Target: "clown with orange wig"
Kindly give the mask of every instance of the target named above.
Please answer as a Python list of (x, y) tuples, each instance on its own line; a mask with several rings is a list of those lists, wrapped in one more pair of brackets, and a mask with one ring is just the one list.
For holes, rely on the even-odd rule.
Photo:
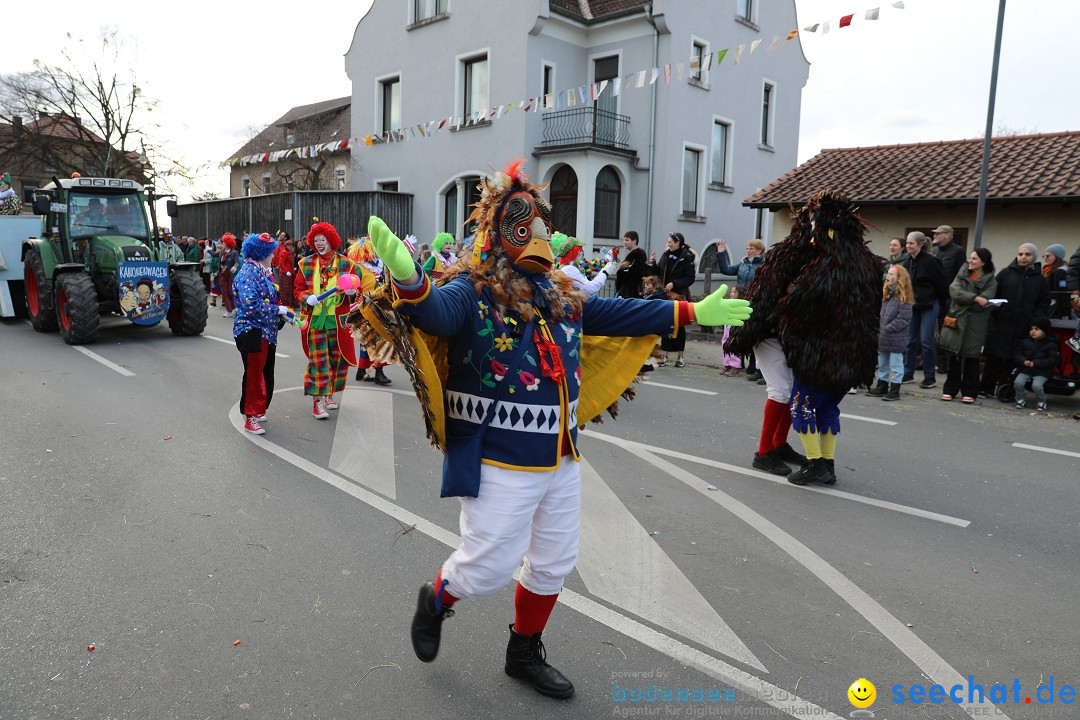
[(659, 336), (694, 321), (704, 325), (740, 324), (751, 313), (746, 301), (725, 299), (726, 286), (698, 303), (589, 297), (553, 266), (550, 209), (539, 188), (526, 180), (519, 162), (481, 183), (481, 197), (470, 219), (478, 226), (471, 250), (433, 282), (414, 261), (406, 245), (377, 216), (369, 220), (369, 237), (392, 277), (384, 292), (365, 297), (350, 319), (364, 339), (392, 341), (419, 397), (432, 443), (444, 451), (441, 495), (460, 501), (460, 545), (420, 589), (411, 628), (413, 651), (422, 662), (434, 661), (440, 646), (442, 625), (459, 599), (491, 595), (507, 584), (520, 566), (504, 670), (548, 697), (567, 698), (575, 692), (572, 682), (548, 663), (541, 636), (578, 553), (581, 484), (578, 429), (624, 395)]
[(337, 287), (341, 276), (358, 274), (355, 262), (337, 253), (342, 241), (334, 226), (326, 222), (315, 222), (305, 238), (315, 253), (300, 260), (294, 287), (295, 298), (302, 308), (305, 318), (301, 333), (302, 345), (308, 360), (304, 378), (304, 394), (313, 397), (312, 415), (319, 420), (329, 418), (328, 410), (336, 410), (338, 406), (333, 394), (344, 391), (349, 366), (357, 364), (354, 341), (344, 321), (357, 289), (351, 289), (325, 294)]

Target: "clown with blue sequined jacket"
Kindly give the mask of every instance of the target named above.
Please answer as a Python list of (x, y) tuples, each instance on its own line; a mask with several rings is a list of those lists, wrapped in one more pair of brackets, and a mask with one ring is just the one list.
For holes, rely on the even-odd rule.
[(588, 297), (552, 264), (550, 211), (538, 188), (527, 181), (518, 163), (480, 184), (481, 199), (470, 219), (478, 225), (472, 249), (433, 284), (379, 217), (370, 219), (369, 237), (392, 277), (387, 296), (366, 297), (351, 318), (366, 346), (381, 340), (393, 343), (417, 390), (433, 444), (444, 450), (442, 495), (461, 497), (461, 544), (435, 577), (421, 587), (411, 631), (414, 650), (421, 661), (433, 661), (439, 647), (442, 623), (457, 599), (492, 594), (507, 583), (522, 564), (505, 666), (507, 673), (530, 683), (540, 694), (563, 698), (573, 694), (573, 684), (544, 660), (540, 637), (565, 578), (576, 563), (580, 507), (578, 427), (597, 416), (623, 394), (652, 350), (657, 335), (669, 333), (695, 320), (702, 324), (739, 324), (750, 314), (747, 302), (724, 299), (722, 291), (698, 303)]

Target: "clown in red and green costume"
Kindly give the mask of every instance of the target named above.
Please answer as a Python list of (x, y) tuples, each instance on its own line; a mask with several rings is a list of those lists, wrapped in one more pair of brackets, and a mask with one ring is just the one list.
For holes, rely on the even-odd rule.
[(301, 331), (302, 345), (309, 362), (304, 377), (304, 394), (313, 397), (313, 416), (318, 419), (327, 419), (329, 410), (338, 409), (333, 395), (344, 390), (350, 366), (356, 366), (357, 360), (354, 342), (344, 320), (357, 290), (335, 292), (320, 300), (320, 296), (337, 287), (338, 279), (343, 275), (357, 273), (355, 263), (337, 252), (342, 240), (334, 226), (326, 222), (315, 222), (305, 238), (315, 253), (300, 260), (294, 287), (296, 301), (301, 305), (305, 319)]
[(694, 321), (707, 325), (740, 324), (751, 312), (746, 302), (724, 299), (725, 287), (699, 303), (588, 297), (552, 265), (550, 211), (538, 188), (527, 181), (517, 164), (481, 183), (481, 199), (471, 217), (478, 227), (473, 247), (435, 283), (416, 265), (406, 247), (377, 216), (370, 219), (368, 236), (391, 274), (392, 318), (378, 314), (380, 299), (366, 298), (360, 314), (384, 337), (393, 337), (423, 405), (432, 442), (445, 451), (441, 495), (459, 498), (461, 543), (430, 581), (421, 586), (411, 631), (414, 650), (420, 661), (433, 661), (439, 649), (442, 623), (459, 599), (490, 595), (506, 585), (521, 564), (504, 669), (542, 694), (562, 699), (573, 695), (572, 682), (546, 662), (541, 637), (566, 577), (577, 560), (580, 510), (579, 426), (599, 415), (625, 391), (655, 343), (655, 337)]

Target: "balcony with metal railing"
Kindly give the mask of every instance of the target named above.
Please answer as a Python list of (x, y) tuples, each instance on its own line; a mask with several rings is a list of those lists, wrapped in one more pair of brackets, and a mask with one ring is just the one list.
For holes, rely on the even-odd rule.
[(534, 153), (538, 155), (575, 150), (593, 149), (631, 157), (636, 156), (636, 151), (630, 148), (629, 116), (622, 115), (592, 106), (546, 112), (543, 116), (544, 127), (541, 144), (535, 148)]

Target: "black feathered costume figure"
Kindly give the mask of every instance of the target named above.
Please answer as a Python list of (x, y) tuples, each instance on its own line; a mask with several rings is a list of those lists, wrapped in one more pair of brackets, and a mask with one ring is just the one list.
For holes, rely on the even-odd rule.
[(789, 481), (802, 486), (812, 481), (835, 482), (833, 459), (840, 427), (838, 406), (849, 388), (872, 382), (877, 356), (877, 344), (883, 265), (867, 248), (864, 238), (866, 228), (853, 205), (834, 191), (823, 190), (796, 212), (790, 236), (768, 252), (751, 285), (748, 298), (754, 311), (744, 326), (734, 329), (725, 348), (732, 353), (746, 354), (761, 340), (775, 333), (795, 379), (790, 404), (792, 425), (802, 442), (809, 462), (789, 477)]

